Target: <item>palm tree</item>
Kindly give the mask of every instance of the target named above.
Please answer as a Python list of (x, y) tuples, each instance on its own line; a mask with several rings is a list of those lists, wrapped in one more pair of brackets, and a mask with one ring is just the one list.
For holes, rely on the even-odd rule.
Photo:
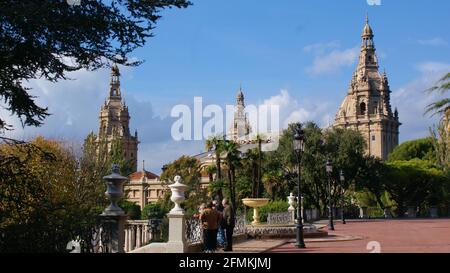
[(207, 166), (205, 169), (205, 170), (209, 177), (209, 182), (212, 182), (213, 180), (213, 174), (216, 173), (217, 169), (216, 171), (216, 166), (210, 165), (211, 166)]
[(221, 167), (221, 159), (222, 145), (224, 138), (221, 136), (215, 136), (208, 138), (205, 143), (206, 149), (209, 151), (214, 150), (215, 154), (216, 162), (216, 170), (217, 174), (216, 176), (216, 180), (222, 178)]
[(277, 193), (281, 193), (284, 192), (284, 187), (285, 185), (282, 172), (281, 172), (277, 170), (272, 170), (267, 173), (262, 177), (262, 181), (266, 190), (266, 192), (270, 195), (271, 199), (276, 200), (276, 198), (280, 195)]
[(222, 150), (225, 155), (225, 160), (227, 165), (228, 179), (228, 184), (230, 193), (230, 197), (233, 210), (236, 210), (236, 187), (235, 183), (236, 179), (236, 168), (240, 166), (241, 154), (239, 150), (239, 144), (233, 141), (224, 141), (223, 143)]
[[(426, 110), (426, 114), (430, 113), (434, 113), (431, 115), (442, 115), (442, 118), (448, 122), (450, 121), (450, 98), (447, 97), (442, 99), (427, 106)], [(450, 73), (447, 73), (445, 76), (438, 81), (437, 85), (427, 90), (430, 93), (437, 92), (441, 94), (443, 94), (449, 91), (450, 89)]]
[(259, 153), (257, 149), (251, 149), (246, 152), (242, 162), (245, 166), (245, 168), (247, 171), (246, 176), (247, 174), (250, 178), (251, 176), (252, 188), (252, 198), (257, 198), (257, 190), (256, 188), (258, 184), (258, 177), (259, 167), (258, 163)]
[(256, 192), (254, 197), (257, 198), (259, 197), (259, 191), (260, 185), (262, 181), (262, 175), (263, 177), (262, 170), (262, 142), (266, 140), (265, 136), (261, 134), (257, 134), (256, 137), (256, 141), (258, 144), (258, 177), (256, 183), (256, 187), (255, 185)]
[[(444, 171), (450, 171), (450, 155), (449, 151), (450, 143), (450, 98), (448, 97), (442, 99), (427, 106), (426, 113), (432, 113), (432, 116), (436, 115), (440, 115), (441, 117), (439, 124), (436, 129), (430, 129), (432, 134), (434, 147), (438, 163), (443, 167)], [(429, 93), (436, 92), (443, 94), (450, 90), (450, 73), (448, 73), (438, 81), (437, 85), (427, 90)]]

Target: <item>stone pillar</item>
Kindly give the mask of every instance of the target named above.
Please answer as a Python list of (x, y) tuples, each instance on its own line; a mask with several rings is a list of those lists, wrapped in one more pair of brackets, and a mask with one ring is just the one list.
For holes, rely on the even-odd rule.
[(129, 252), (130, 251), (129, 246), (129, 235), (128, 237), (129, 232), (128, 228), (125, 228), (125, 252)]
[(128, 247), (129, 251), (132, 251), (134, 249), (133, 244), (133, 240), (132, 242), (133, 236), (133, 225), (129, 225), (128, 230)]
[(143, 240), (144, 244), (148, 244), (150, 240), (149, 239), (148, 230), (148, 226), (144, 224), (143, 227)]
[(142, 230), (141, 225), (137, 225), (137, 229), (136, 234), (137, 238), (136, 243), (136, 248), (137, 248), (141, 247), (142, 243)]
[(169, 236), (167, 244), (167, 253), (183, 253), (187, 252), (186, 231), (185, 211), (179, 206), (185, 199), (184, 191), (188, 188), (186, 185), (182, 184), (182, 180), (180, 176), (176, 176), (174, 179), (176, 183), (169, 185), (172, 192), (171, 200), (175, 203), (174, 207), (167, 215), (169, 219)]
[(125, 215), (111, 216), (102, 214), (102, 229), (106, 231), (107, 235), (107, 241), (103, 241), (104, 239), (102, 238), (102, 242), (104, 246), (104, 251), (111, 253), (121, 253), (125, 252), (125, 229), (124, 229), (127, 216)]
[(101, 215), (102, 228), (108, 233), (107, 242), (103, 242), (105, 245), (104, 251), (112, 253), (123, 253), (125, 250), (125, 224), (127, 217), (122, 209), (116, 204), (123, 196), (123, 185), (127, 178), (120, 175), (118, 165), (113, 164), (112, 168), (112, 172), (110, 175), (103, 177), (103, 179), (107, 185), (107, 189), (105, 193), (108, 197), (110, 201), (110, 205), (106, 208)]

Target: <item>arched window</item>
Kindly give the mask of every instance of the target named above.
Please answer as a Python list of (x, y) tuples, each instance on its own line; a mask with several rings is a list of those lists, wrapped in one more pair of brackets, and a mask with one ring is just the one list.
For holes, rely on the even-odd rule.
[(360, 113), (361, 115), (365, 115), (366, 113), (366, 105), (363, 101), (360, 105)]

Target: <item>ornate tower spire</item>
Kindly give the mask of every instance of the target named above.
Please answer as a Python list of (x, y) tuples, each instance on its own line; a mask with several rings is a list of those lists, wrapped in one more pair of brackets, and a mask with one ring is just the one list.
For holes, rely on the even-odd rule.
[(243, 92), (242, 91), (242, 87), (241, 85), (239, 89), (236, 97), (237, 105), (241, 105), (241, 106), (245, 107), (244, 96)]
[(120, 72), (118, 67), (117, 64), (113, 64), (112, 68), (111, 66), (110, 79), (110, 92), (109, 96), (112, 97), (121, 97), (120, 86)]
[(236, 96), (236, 103), (234, 117), (233, 124), (230, 130), (230, 134), (232, 139), (236, 141), (240, 141), (244, 137), (245, 137), (249, 135), (251, 131), (250, 125), (248, 121), (248, 117), (246, 113), (245, 112), (245, 104), (244, 95), (242, 90), (242, 86), (240, 86)]
[(368, 15), (366, 15), (366, 19), (365, 23), (361, 37), (362, 41), (361, 46), (361, 51), (358, 64), (357, 73), (358, 80), (365, 79), (378, 73), (378, 59), (376, 55), (376, 50), (374, 42), (374, 34), (372, 29), (369, 23)]
[(398, 144), (399, 126), (401, 125), (398, 120), (398, 112), (393, 114), (391, 110), (390, 99), (390, 89), (387, 74), (379, 72), (379, 66), (374, 41), (374, 33), (369, 23), (368, 15), (366, 15), (365, 23), (361, 37), (362, 41), (361, 46), (361, 50), (357, 67), (353, 75), (349, 89), (345, 98), (336, 116), (334, 127), (347, 128), (355, 129), (360, 132), (366, 140), (367, 146), (367, 153), (378, 157), (382, 159), (386, 159), (388, 155)]
[(106, 143), (108, 152), (110, 150), (112, 141), (117, 139), (121, 141), (125, 159), (133, 162), (133, 171), (135, 171), (137, 167), (137, 158), (138, 142), (137, 131), (133, 137), (130, 133), (129, 125), (130, 117), (127, 107), (121, 96), (120, 85), (120, 73), (117, 65), (115, 64), (111, 67), (110, 78), (110, 82), (109, 95), (101, 109), (99, 117), (99, 132), (97, 141), (100, 143)]

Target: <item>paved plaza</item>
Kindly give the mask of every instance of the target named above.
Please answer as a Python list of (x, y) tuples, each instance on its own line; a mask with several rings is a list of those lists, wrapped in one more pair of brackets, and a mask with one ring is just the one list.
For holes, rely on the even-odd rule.
[(335, 231), (330, 232), (331, 240), (320, 240), (306, 239), (307, 249), (297, 249), (294, 245), (295, 239), (285, 240), (251, 240), (236, 244), (235, 252), (298, 253), (369, 253), (373, 252), (390, 253), (450, 253), (450, 219), (419, 219), (413, 220), (404, 219), (400, 220), (371, 220), (361, 221), (357, 220), (349, 221), (346, 225), (342, 225), (339, 220), (335, 222)]

